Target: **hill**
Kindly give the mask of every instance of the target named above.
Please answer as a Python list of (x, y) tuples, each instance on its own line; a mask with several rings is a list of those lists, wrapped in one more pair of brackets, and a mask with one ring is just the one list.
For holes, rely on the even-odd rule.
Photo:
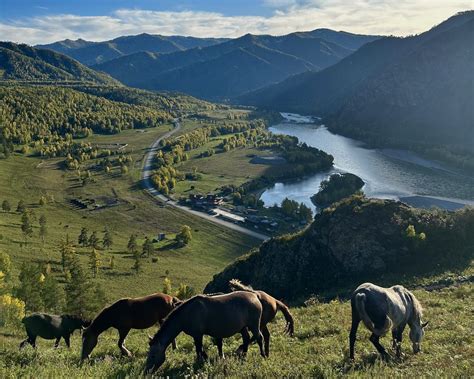
[(121, 85), (117, 81), (105, 74), (97, 72), (64, 55), (48, 50), (34, 48), (23, 44), (16, 44), (8, 42), (0, 42), (0, 80), (10, 80), (33, 81), (42, 82), (46, 81), (55, 82), (67, 81), (90, 82), (99, 84), (116, 85)]
[[(471, 65), (473, 58), (472, 42), (474, 11), (468, 11), (454, 16), (428, 31), (419, 35), (405, 38), (386, 37), (369, 43), (331, 67), (318, 72), (308, 72), (294, 76), (280, 83), (242, 96), (240, 102), (268, 108), (321, 116), (330, 129), (371, 142), (376, 145), (385, 144), (412, 148), (423, 151), (427, 150), (462, 166), (465, 159), (472, 162), (472, 147), (474, 118), (472, 96), (474, 86)], [(449, 151), (443, 155), (442, 149)], [(466, 159), (466, 151), (471, 157)]]
[(474, 209), (468, 209), (452, 213), (437, 211), (417, 210), (397, 201), (366, 199), (360, 196), (354, 196), (332, 206), (316, 216), (314, 222), (303, 232), (271, 239), (245, 257), (239, 259), (215, 277), (205, 288), (205, 292), (225, 291), (230, 278), (238, 278), (278, 297), (293, 301), (303, 299), (313, 294), (320, 296), (338, 296), (362, 282), (374, 280), (380, 283), (420, 276), (440, 269), (461, 268), (468, 266), (473, 257), (474, 235)]
[(143, 33), (138, 35), (126, 36), (119, 37), (111, 40), (99, 42), (86, 41), (81, 39), (73, 41), (68, 39), (44, 45), (37, 45), (36, 47), (55, 51), (69, 56), (86, 65), (92, 65), (102, 63), (119, 57), (144, 51), (156, 53), (170, 53), (198, 47), (205, 47), (227, 41), (225, 38), (200, 38), (180, 36), (170, 36), (154, 35)]
[[(347, 48), (313, 35), (309, 32), (295, 33), (283, 36), (253, 35), (249, 34), (223, 43), (203, 48), (196, 48), (169, 54), (157, 54), (149, 52), (142, 52), (115, 59), (92, 67), (108, 73), (125, 84), (136, 87), (157, 90), (177, 90), (208, 99), (223, 99), (236, 96), (243, 93), (284, 79), (291, 75), (311, 70), (318, 71), (331, 65), (353, 52), (352, 48)], [(374, 39), (379, 37), (353, 35), (352, 47), (357, 46), (367, 40)]]

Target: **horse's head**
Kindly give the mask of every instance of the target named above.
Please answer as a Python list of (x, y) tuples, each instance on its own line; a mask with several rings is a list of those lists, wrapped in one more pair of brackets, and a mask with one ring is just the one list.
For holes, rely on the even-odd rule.
[(412, 343), (413, 351), (415, 354), (421, 351), (421, 342), (424, 336), (424, 328), (427, 326), (428, 322), (423, 323), (420, 321), (418, 321), (411, 326), (410, 329), (409, 337)]
[(152, 373), (158, 369), (164, 362), (166, 357), (165, 353), (166, 349), (159, 341), (154, 339), (150, 337), (150, 341), (149, 344), (150, 346), (145, 367), (145, 373)]
[(83, 330), (82, 337), (82, 341), (81, 360), (87, 359), (92, 351), (95, 347), (97, 345), (98, 337), (97, 332), (93, 331), (88, 327)]

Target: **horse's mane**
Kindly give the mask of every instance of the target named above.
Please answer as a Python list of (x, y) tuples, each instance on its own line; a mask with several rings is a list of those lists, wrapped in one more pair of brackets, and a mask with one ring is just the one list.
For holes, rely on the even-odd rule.
[(415, 318), (421, 320), (423, 313), (423, 309), (419, 301), (418, 300), (411, 291), (407, 290), (406, 290), (408, 294), (412, 301), (413, 315), (414, 313)]
[(229, 282), (229, 286), (232, 291), (238, 291), (255, 292), (255, 291), (251, 286), (245, 285), (239, 280), (237, 279), (231, 279)]

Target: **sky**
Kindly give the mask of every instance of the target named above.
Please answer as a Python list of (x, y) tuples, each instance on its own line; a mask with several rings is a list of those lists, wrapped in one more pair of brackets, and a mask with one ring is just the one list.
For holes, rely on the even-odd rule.
[(200, 37), (237, 37), (247, 33), (280, 35), (293, 32), (326, 28), (364, 34), (391, 35), (403, 36), (423, 32), (458, 12), (474, 8), (474, 0), (201, 0), (15, 0), (0, 0), (0, 39), (31, 44), (49, 43), (60, 40), (80, 38), (93, 41), (109, 40), (122, 35), (131, 35), (143, 33), (170, 35), (186, 35)]

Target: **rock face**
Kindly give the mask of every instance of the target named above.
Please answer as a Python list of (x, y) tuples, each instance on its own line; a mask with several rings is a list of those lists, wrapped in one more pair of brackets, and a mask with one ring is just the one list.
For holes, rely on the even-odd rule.
[[(305, 230), (296, 235), (274, 238), (235, 262), (213, 278), (204, 291), (226, 291), (228, 279), (239, 278), (244, 282), (267, 291), (278, 297), (293, 300), (301, 299), (312, 294), (338, 294), (339, 288), (349, 288), (363, 281), (371, 280), (392, 285), (395, 277), (415, 275), (441, 267), (450, 269), (455, 265), (461, 266), (473, 258), (474, 234), (474, 208), (453, 213), (417, 210), (397, 201), (367, 199), (361, 196), (354, 196), (332, 206), (316, 217), (314, 222)], [(415, 234), (406, 231), (411, 224)]]

